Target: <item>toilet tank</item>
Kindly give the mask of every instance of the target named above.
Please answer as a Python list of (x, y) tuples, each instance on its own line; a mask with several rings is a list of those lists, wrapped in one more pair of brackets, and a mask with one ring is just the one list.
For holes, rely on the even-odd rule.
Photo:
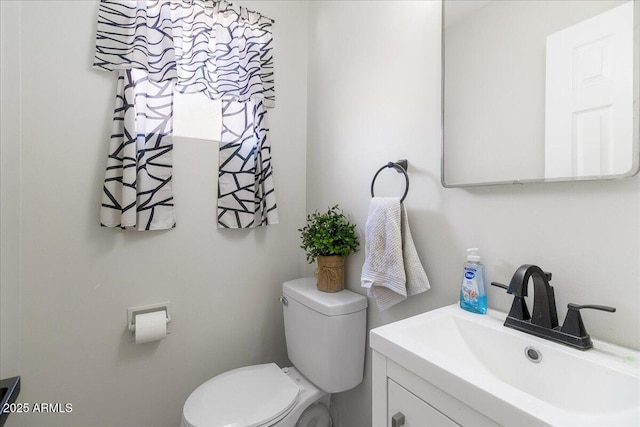
[(303, 375), (321, 389), (329, 393), (346, 391), (358, 385), (363, 380), (366, 333), (366, 318), (367, 298), (348, 290), (332, 293), (317, 291), (315, 278), (310, 277), (284, 282), (283, 287), (284, 299), (283, 303), (285, 333), (288, 355), (292, 363)]

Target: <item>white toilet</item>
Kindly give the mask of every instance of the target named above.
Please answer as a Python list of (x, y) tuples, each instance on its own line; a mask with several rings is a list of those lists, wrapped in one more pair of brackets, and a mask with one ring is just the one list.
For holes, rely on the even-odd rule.
[(281, 369), (273, 363), (244, 367), (226, 372), (208, 380), (191, 393), (184, 405), (181, 427), (328, 427), (332, 425), (328, 410), (329, 394), (348, 390), (358, 385), (363, 380), (366, 331), (366, 318), (367, 298), (347, 290), (334, 293), (319, 292), (316, 288), (316, 278), (309, 277), (283, 283), (283, 303), (285, 333), (288, 355), (294, 367)]

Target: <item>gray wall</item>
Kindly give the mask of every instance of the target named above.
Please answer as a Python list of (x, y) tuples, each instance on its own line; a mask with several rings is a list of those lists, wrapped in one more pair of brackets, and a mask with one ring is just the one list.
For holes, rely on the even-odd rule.
[[(471, 190), (442, 188), (439, 183), (440, 165), (440, 2), (310, 2), (308, 125), (307, 211), (339, 204), (363, 230), (366, 219), (370, 184), (376, 170), (390, 160), (408, 158), (411, 189), (405, 202), (414, 239), (433, 289), (380, 313), (373, 304), (369, 309), (368, 327), (371, 328), (457, 301), (466, 247), (480, 247), (489, 281), (508, 281), (519, 264), (535, 263), (552, 272), (560, 319), (564, 318), (568, 302), (605, 304), (617, 307), (617, 313), (584, 312), (585, 323), (592, 336), (635, 348), (640, 348), (638, 305), (640, 301), (640, 186), (639, 178), (616, 182), (588, 182), (478, 188)], [(341, 415), (341, 427), (370, 427), (370, 363), (367, 359), (365, 380), (359, 388), (333, 396), (334, 409)], [(404, 186), (393, 171), (380, 175), (376, 184), (376, 195), (400, 195)], [(348, 259), (348, 288), (362, 293), (359, 282), (364, 255), (363, 250)], [(512, 299), (499, 288), (488, 289), (489, 306), (508, 312)]]

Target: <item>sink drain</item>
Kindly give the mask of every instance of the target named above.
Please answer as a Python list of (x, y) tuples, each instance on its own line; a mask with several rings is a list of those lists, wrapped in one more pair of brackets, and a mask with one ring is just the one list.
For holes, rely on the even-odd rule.
[(531, 346), (527, 346), (524, 350), (525, 355), (528, 360), (534, 363), (540, 363), (542, 359), (542, 354), (535, 348)]

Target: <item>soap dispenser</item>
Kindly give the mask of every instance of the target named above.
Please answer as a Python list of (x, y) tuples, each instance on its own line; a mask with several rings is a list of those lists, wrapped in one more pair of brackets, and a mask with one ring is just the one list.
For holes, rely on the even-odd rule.
[(478, 248), (469, 248), (467, 251), (467, 261), (464, 266), (464, 274), (460, 294), (460, 307), (471, 312), (481, 314), (486, 314), (487, 310), (487, 299), (484, 284), (484, 266), (480, 262), (480, 257), (478, 253)]

